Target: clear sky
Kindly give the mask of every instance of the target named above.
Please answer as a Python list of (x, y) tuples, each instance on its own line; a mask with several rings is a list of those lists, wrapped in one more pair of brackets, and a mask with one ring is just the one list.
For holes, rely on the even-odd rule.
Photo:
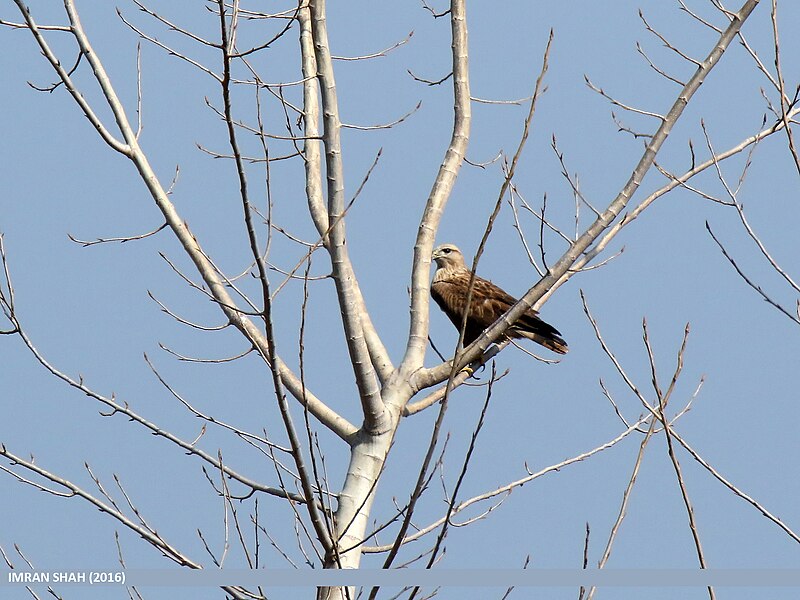
[[(800, 532), (798, 407), (800, 330), (739, 278), (706, 231), (706, 221), (744, 271), (775, 300), (793, 312), (798, 296), (768, 264), (746, 233), (735, 209), (680, 189), (660, 198), (614, 240), (597, 262), (625, 250), (605, 266), (574, 277), (543, 306), (542, 317), (563, 332), (571, 351), (556, 365), (543, 364), (510, 347), (497, 358), (497, 371), (510, 371), (497, 385), (460, 498), (465, 500), (602, 445), (626, 429), (597, 383), (601, 380), (626, 419), (635, 421), (644, 410), (600, 347), (582, 307), (580, 289), (612, 351), (647, 399), (655, 400), (641, 326), (646, 317), (661, 388), (668, 387), (686, 323), (692, 328), (669, 414), (681, 412), (702, 379), (703, 387), (675, 428), (703, 459), (796, 532)], [(168, 231), (137, 242), (81, 247), (66, 236), (85, 240), (142, 234), (161, 225), (160, 215), (130, 164), (105, 146), (63, 88), (40, 94), (25, 83), (47, 86), (55, 77), (27, 31), (0, 32), (0, 181), (0, 217), (19, 317), (33, 343), (51, 364), (187, 440), (199, 436), (202, 425), (155, 378), (142, 353), (197, 410), (285, 443), (268, 373), (254, 356), (212, 366), (182, 362), (158, 345), (194, 358), (224, 358), (247, 350), (238, 332), (195, 332), (163, 313), (147, 292), (188, 320), (210, 326), (223, 323), (217, 307), (175, 275), (160, 253), (196, 279), (190, 263)], [(514, 185), (537, 211), (546, 193), (548, 217), (574, 236), (574, 197), (552, 145), (554, 135), (567, 169), (589, 202), (603, 208), (618, 194), (644, 148), (611, 117), (638, 133), (654, 132), (656, 119), (627, 113), (587, 87), (583, 75), (624, 104), (659, 114), (669, 110), (681, 86), (658, 75), (637, 51), (637, 41), (655, 65), (684, 82), (695, 69), (648, 31), (637, 13), (683, 52), (702, 61), (718, 37), (671, 1), (513, 1), (468, 3), (472, 95), (496, 101), (529, 97), (551, 27), (554, 31), (549, 72)], [(348, 246), (373, 319), (395, 362), (401, 359), (408, 330), (408, 288), (413, 243), (422, 208), (450, 137), (453, 87), (425, 85), (413, 79), (439, 80), (449, 72), (449, 21), (434, 18), (417, 2), (357, 1), (329, 5), (332, 54), (352, 57), (378, 52), (413, 34), (408, 42), (379, 59), (335, 62), (342, 121), (361, 126), (392, 122), (422, 103), (412, 116), (389, 130), (344, 130), (346, 197), (351, 198), (380, 148), (381, 158), (348, 217)], [(84, 462), (124, 507), (114, 474), (139, 511), (167, 540), (207, 567), (214, 567), (196, 530), (219, 555), (224, 541), (223, 504), (203, 475), (199, 461), (119, 415), (103, 417), (104, 407), (48, 375), (16, 336), (0, 336), (0, 440), (9, 450), (97, 493)], [(533, 567), (580, 568), (588, 522), (590, 567), (601, 558), (644, 436), (636, 432), (612, 448), (518, 488), (486, 518), (448, 532), (444, 568), (518, 568), (530, 555)], [(142, 43), (143, 147), (165, 185), (180, 168), (172, 199), (211, 258), (231, 275), (245, 270), (249, 259), (233, 167), (197, 149), (228, 153), (224, 126), (205, 102), (220, 106), (218, 85), (190, 65)], [(18, 568), (22, 563), (14, 544), (39, 568), (116, 568), (115, 530), (129, 568), (171, 568), (173, 564), (113, 520), (77, 498), (55, 498), (0, 472), (0, 544)], [(710, 156), (701, 121), (717, 153), (735, 146), (774, 121), (760, 90), (778, 107), (778, 94), (740, 43), (734, 43), (690, 104), (656, 160), (678, 175), (691, 168), (690, 139), (699, 164)], [(725, 487), (683, 449), (676, 448), (708, 566), (718, 568), (798, 568), (800, 545)], [(663, 432), (648, 444), (608, 568), (694, 568), (698, 560)], [(751, 225), (786, 272), (797, 276), (798, 173), (781, 132), (759, 143), (737, 196)], [(336, 410), (359, 424), (359, 408), (330, 280), (311, 281), (305, 345), (307, 385)], [(480, 167), (464, 165), (437, 237), (473, 255), (503, 182), (499, 161)], [(83, 23), (130, 114), (136, 114), (136, 36), (116, 16), (113, 3), (79, 2)], [(405, 502), (430, 436), (436, 409), (405, 419), (399, 430), (372, 514), (379, 523)], [(478, 272), (518, 296), (537, 281), (505, 204)], [(479, 164), (516, 148), (527, 106), (474, 103), (469, 160)], [(275, 222), (303, 239), (317, 239), (305, 205), (301, 162), (287, 160), (271, 167)], [(451, 435), (441, 477), (451, 493), (481, 409), (485, 388), (462, 388), (452, 396), (444, 428)], [(276, 486), (274, 471), (264, 455), (230, 434), (210, 425), (198, 444), (251, 478)], [(293, 281), (276, 298), (278, 351), (296, 366), (303, 287)], [(790, 97), (800, 80), (800, 5), (786, 1), (779, 6), (781, 62)], [(300, 80), (296, 30), (254, 61), (264, 79), (271, 83)], [(165, 17), (211, 40), (219, 24), (201, 3), (150, 2)], [(137, 25), (218, 71), (219, 56), (166, 30), (128, 2), (119, 7)], [(288, 508), (275, 498), (259, 497), (259, 516), (296, 563), (301, 564)], [(775, 72), (770, 3), (762, 1), (742, 31), (768, 70)], [(705, 589), (599, 589), (598, 598), (708, 598)], [(348, 455), (337, 439), (318, 428), (330, 480), (339, 487)], [(413, 520), (421, 528), (444, 514), (439, 475)], [(448, 320), (432, 305), (431, 336), (441, 350), (451, 352), (457, 335)], [(271, 261), (289, 269), (304, 255), (300, 246), (276, 235)], [(30, 5), (39, 23), (64, 24), (60, 6), (32, 0)], [(691, 183), (714, 198), (729, 199), (713, 168)], [(274, 33), (276, 24), (243, 23), (242, 48)], [(744, 152), (719, 167), (734, 190), (748, 158)], [(710, 1), (689, 0), (686, 5), (721, 28), (727, 24)], [(266, 130), (285, 134), (285, 116), (274, 101), (265, 107)], [(517, 590), (512, 597), (576, 598), (577, 589)], [(237, 92), (238, 118), (254, 124), (252, 88)], [(538, 259), (539, 222), (520, 210), (521, 224)], [(552, 265), (567, 247), (556, 234), (545, 234), (546, 261)], [(75, 76), (90, 103), (100, 99), (85, 63)], [(64, 597), (127, 597), (126, 591), (64, 589)], [(47, 34), (69, 67), (76, 55), (62, 32)], [(634, 199), (636, 203), (668, 182), (653, 169)], [(144, 598), (197, 598), (197, 590), (143, 590)], [(500, 598), (483, 590), (442, 589), (440, 598)], [(262, 565), (290, 566), (262, 537)], [(248, 173), (263, 208), (263, 167), (252, 165)], [(752, 598), (754, 589), (720, 588), (717, 598)], [(328, 260), (316, 254), (311, 274), (327, 274)], [(246, 565), (235, 542), (225, 566)], [(4, 2), (0, 19), (20, 20), (13, 3)], [(786, 598), (786, 589), (762, 589), (758, 598)], [(274, 156), (292, 151), (289, 142), (272, 141)], [(428, 548), (424, 540), (409, 547), (407, 559)], [(245, 153), (258, 154), (259, 144), (245, 137)], [(244, 521), (254, 507), (251, 499), (239, 505)], [(383, 559), (366, 555), (363, 566), (378, 567)], [(582, 206), (579, 227), (590, 223), (590, 210)], [(475, 517), (490, 506), (483, 502), (463, 517)], [(299, 103), (297, 87), (287, 97)]]

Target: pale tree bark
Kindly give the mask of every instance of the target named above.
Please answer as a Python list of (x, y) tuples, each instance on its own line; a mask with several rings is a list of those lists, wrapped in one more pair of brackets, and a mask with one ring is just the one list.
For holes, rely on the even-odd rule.
[[(465, 1), (454, 0), (451, 5), (453, 64), (453, 77), (455, 93), (455, 117), (452, 138), (424, 212), (414, 256), (411, 330), (406, 358), (397, 369), (389, 375), (380, 392), (383, 412), (382, 423), (371, 424), (370, 417), (381, 410), (365, 406), (365, 423), (351, 448), (351, 456), (346, 478), (338, 498), (339, 502), (335, 517), (338, 537), (345, 552), (331, 558), (329, 565), (341, 568), (358, 568), (362, 555), (361, 548), (365, 535), (374, 496), (404, 407), (414, 392), (409, 384), (410, 374), (421, 367), (427, 342), (430, 258), (436, 230), (459, 169), (463, 162), (469, 137), (470, 101), (468, 71), (468, 45)], [(320, 78), (328, 88), (328, 93), (322, 93), (323, 112), (336, 116), (335, 98), (324, 27), (318, 25), (315, 47), (318, 64), (324, 65)], [(329, 182), (336, 180), (331, 178), (331, 167), (339, 169), (338, 120), (332, 116), (326, 119), (326, 142), (328, 154)], [(326, 599), (354, 597), (355, 589), (320, 589), (319, 597)], [(316, 23), (324, 23), (324, 3), (311, 1), (313, 18)], [(342, 211), (329, 210), (329, 220)], [(333, 191), (329, 185), (329, 207)], [(358, 308), (366, 315), (362, 303)]]

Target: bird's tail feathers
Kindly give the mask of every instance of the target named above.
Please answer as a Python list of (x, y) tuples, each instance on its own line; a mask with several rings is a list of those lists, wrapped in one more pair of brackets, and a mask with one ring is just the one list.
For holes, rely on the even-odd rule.
[(556, 334), (542, 335), (543, 334), (526, 331), (516, 331), (520, 336), (531, 340), (546, 348), (551, 350), (559, 354), (566, 354), (568, 351), (568, 346), (565, 340)]

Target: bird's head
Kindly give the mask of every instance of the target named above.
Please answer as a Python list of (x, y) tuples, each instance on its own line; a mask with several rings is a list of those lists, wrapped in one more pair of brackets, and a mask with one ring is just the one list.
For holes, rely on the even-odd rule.
[(450, 244), (443, 244), (434, 249), (431, 257), (436, 263), (438, 268), (443, 269), (463, 267), (465, 264), (463, 255), (457, 246)]

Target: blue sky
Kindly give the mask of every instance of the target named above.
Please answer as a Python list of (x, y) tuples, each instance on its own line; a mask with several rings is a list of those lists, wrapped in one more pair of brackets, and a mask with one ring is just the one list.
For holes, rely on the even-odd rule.
[[(675, 428), (714, 468), (794, 529), (800, 529), (797, 417), (798, 327), (763, 300), (738, 277), (705, 230), (706, 220), (743, 269), (776, 300), (793, 309), (796, 297), (747, 238), (735, 210), (679, 189), (659, 199), (614, 240), (601, 259), (625, 250), (606, 266), (576, 276), (553, 295), (541, 312), (568, 340), (571, 352), (557, 365), (545, 365), (510, 347), (496, 361), (509, 375), (498, 382), (461, 496), (463, 500), (583, 452), (616, 437), (624, 428), (597, 383), (601, 378), (626, 418), (636, 420), (642, 409), (597, 343), (579, 297), (582, 290), (607, 342), (647, 398), (654, 398), (640, 324), (646, 320), (662, 386), (667, 386), (686, 323), (692, 323), (685, 364), (670, 406), (675, 415), (704, 377), (704, 387)], [(160, 215), (130, 165), (104, 145), (62, 88), (49, 95), (29, 88), (55, 80), (27, 32), (2, 30), (0, 59), (2, 118), (0, 217), (20, 319), (37, 348), (56, 368), (130, 404), (136, 411), (186, 439), (195, 439), (202, 426), (158, 383), (142, 357), (145, 352), (166, 379), (202, 410), (253, 431), (283, 437), (268, 374), (253, 356), (219, 366), (179, 362), (158, 345), (203, 358), (223, 358), (247, 349), (236, 331), (200, 333), (174, 322), (148, 296), (148, 291), (186, 319), (213, 326), (222, 323), (218, 309), (176, 276), (159, 252), (193, 276), (190, 263), (167, 231), (141, 241), (84, 248), (68, 240), (143, 234), (161, 224)], [(472, 94), (487, 99), (524, 99), (532, 90), (550, 27), (555, 31), (549, 73), (514, 184), (533, 207), (546, 193), (550, 218), (572, 233), (574, 200), (551, 145), (553, 136), (588, 200), (604, 208), (624, 184), (642, 152), (642, 142), (619, 130), (610, 112), (636, 131), (653, 132), (655, 120), (625, 113), (586, 87), (584, 75), (623, 102), (653, 112), (666, 112), (680, 88), (657, 75), (636, 51), (637, 40), (656, 65), (684, 81), (694, 69), (646, 31), (636, 11), (684, 52), (701, 59), (717, 37), (670, 2), (516, 2), (472, 2), (469, 7)], [(348, 217), (348, 246), (373, 319), (395, 362), (405, 349), (410, 268), (415, 227), (450, 135), (452, 93), (450, 85), (424, 86), (408, 75), (437, 80), (449, 71), (449, 24), (412, 2), (329, 5), (332, 54), (355, 57), (387, 47), (415, 32), (408, 43), (379, 59), (335, 63), (343, 123), (366, 125), (394, 121), (422, 101), (421, 109), (392, 130), (343, 132), (345, 176), (349, 199), (381, 147), (382, 157)], [(101, 406), (48, 375), (15, 336), (0, 338), (0, 444), (91, 490), (84, 461), (119, 499), (115, 473), (138, 508), (165, 537), (201, 563), (212, 565), (195, 530), (221, 548), (223, 504), (208, 485), (198, 461), (119, 416), (102, 417)], [(641, 436), (636, 433), (609, 450), (517, 489), (488, 518), (449, 532), (443, 566), (471, 568), (518, 567), (530, 554), (533, 566), (575, 568), (581, 566), (586, 522), (590, 524), (589, 564), (599, 560), (634, 464)], [(142, 45), (143, 147), (165, 184), (181, 166), (172, 199), (209, 255), (230, 274), (246, 268), (248, 253), (232, 164), (201, 153), (195, 144), (225, 153), (225, 130), (203, 98), (219, 107), (219, 90), (211, 79), (149, 44)], [(79, 500), (52, 497), (1, 474), (0, 544), (14, 559), (14, 543), (41, 568), (117, 567), (116, 530), (131, 568), (171, 568), (171, 564), (120, 525)], [(766, 108), (760, 88), (775, 102), (776, 94), (739, 43), (733, 45), (690, 104), (657, 160), (678, 174), (690, 167), (689, 138), (700, 162), (708, 157), (701, 119), (718, 153), (760, 130)], [(708, 564), (718, 568), (797, 568), (799, 544), (678, 450)], [(698, 563), (663, 433), (648, 446), (609, 568), (695, 567)], [(760, 143), (738, 197), (750, 222), (778, 262), (796, 275), (797, 174), (782, 132)], [(359, 423), (359, 409), (330, 281), (311, 281), (306, 344), (306, 382), (336, 410)], [(437, 238), (457, 244), (471, 258), (501, 187), (502, 173), (497, 165), (463, 167)], [(136, 37), (104, 2), (80, 4), (84, 24), (131, 116), (136, 100)], [(424, 454), (435, 414), (431, 409), (402, 422), (372, 514), (379, 521), (393, 512), (392, 497), (404, 502)], [(539, 280), (523, 251), (506, 204), (481, 261), (478, 272), (518, 296)], [(482, 163), (517, 145), (527, 107), (474, 104), (469, 160)], [(303, 194), (302, 163), (286, 160), (271, 169), (275, 222), (303, 238), (316, 239)], [(444, 428), (451, 434), (443, 476), (451, 491), (482, 404), (485, 388), (461, 388), (452, 398)], [(274, 484), (274, 472), (264, 456), (229, 434), (210, 427), (200, 443), (250, 477)], [(302, 285), (292, 282), (278, 296), (275, 310), (279, 352), (296, 365)], [(263, 79), (272, 82), (300, 79), (295, 32), (257, 60)], [(782, 62), (787, 90), (798, 84), (797, 4), (780, 4)], [(218, 24), (201, 4), (159, 2), (150, 6), (197, 33), (213, 39)], [(742, 30), (767, 67), (774, 70), (770, 5), (763, 1)], [(297, 561), (290, 511), (277, 500), (261, 497), (258, 512)], [(218, 57), (173, 35), (125, 3), (121, 11), (146, 30), (216, 68)], [(318, 428), (332, 483), (339, 486), (348, 455), (333, 436)], [(437, 476), (414, 520), (420, 527), (440, 517), (445, 509)], [(431, 335), (439, 348), (451, 351), (457, 337), (449, 321), (432, 306)], [(272, 260), (289, 268), (303, 255), (297, 246), (277, 236)], [(30, 3), (39, 22), (64, 23), (64, 16), (45, 2)], [(725, 193), (712, 169), (691, 184), (721, 198)], [(743, 153), (720, 167), (735, 186), (747, 158)], [(91, 103), (100, 99), (84, 64), (75, 76)], [(267, 128), (280, 133), (285, 117), (274, 102), (264, 114)], [(644, 180), (635, 202), (666, 183), (655, 169)], [(240, 44), (259, 39), (274, 26), (247, 23)], [(252, 122), (252, 90), (237, 91), (241, 117)], [(545, 238), (548, 261), (555, 262), (566, 246), (554, 235)], [(695, 0), (688, 6), (722, 25), (711, 3)], [(521, 212), (522, 225), (535, 248), (539, 223)], [(600, 590), (596, 597), (635, 598), (637, 590)], [(725, 588), (717, 598), (751, 598), (753, 590)], [(577, 590), (540, 590), (543, 598), (577, 597)], [(481, 591), (442, 590), (441, 597), (484, 597)], [(262, 557), (269, 567), (289, 566), (269, 548)], [(71, 65), (71, 46), (52, 33), (55, 46)], [(263, 192), (263, 169), (249, 166), (253, 187)], [(315, 256), (311, 274), (327, 273), (327, 258)], [(707, 598), (705, 590), (680, 590), (683, 598)], [(648, 590), (649, 597), (675, 597), (676, 590)], [(175, 597), (175, 591), (153, 590), (144, 597)], [(231, 549), (230, 566), (242, 566), (242, 553)], [(244, 152), (258, 153), (255, 139), (246, 139)], [(0, 16), (18, 21), (10, 2)], [(771, 598), (784, 590), (759, 590), (759, 598)], [(275, 141), (273, 151), (280, 155), (289, 145)]]

